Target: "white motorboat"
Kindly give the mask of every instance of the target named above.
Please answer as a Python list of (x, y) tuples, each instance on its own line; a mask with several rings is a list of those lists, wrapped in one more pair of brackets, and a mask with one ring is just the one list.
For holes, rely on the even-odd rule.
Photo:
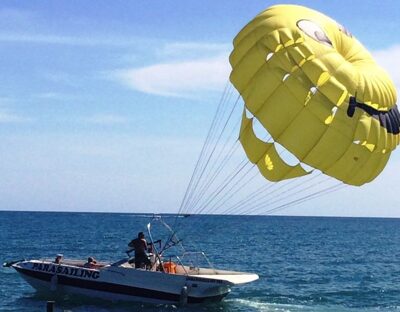
[[(249, 273), (214, 269), (203, 252), (184, 252), (179, 255), (167, 254), (166, 250), (177, 246), (181, 242), (172, 234), (163, 248), (160, 243), (158, 251), (152, 238), (151, 231), (151, 223), (148, 223), (148, 229), (153, 253), (150, 255), (151, 267), (145, 268), (135, 268), (134, 257), (128, 257), (114, 263), (105, 263), (99, 262), (88, 268), (84, 261), (63, 259), (59, 264), (49, 259), (37, 260), (23, 260), (5, 264), (16, 269), (28, 283), (39, 291), (52, 291), (58, 293), (76, 294), (105, 299), (114, 300), (175, 304), (198, 303), (222, 300), (231, 290), (232, 286), (250, 282), (258, 279), (258, 275)], [(199, 267), (193, 261), (200, 258), (207, 262), (209, 267)], [(166, 226), (166, 222), (160, 221)]]

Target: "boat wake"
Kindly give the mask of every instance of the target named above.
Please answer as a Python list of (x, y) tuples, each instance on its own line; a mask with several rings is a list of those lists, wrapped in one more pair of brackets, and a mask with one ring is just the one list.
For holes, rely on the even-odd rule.
[(308, 309), (308, 307), (300, 305), (281, 304), (264, 302), (265, 301), (261, 301), (246, 299), (234, 298), (232, 299), (228, 299), (224, 302), (229, 303), (233, 303), (241, 311), (254, 311), (267, 312), (271, 311), (278, 312), (295, 312), (299, 311), (306, 312), (310, 311), (314, 312), (318, 310), (312, 309)]
[[(317, 305), (312, 306), (291, 304), (286, 304), (272, 303), (258, 300), (234, 298), (225, 300), (225, 303), (228, 303), (234, 306), (233, 310), (238, 311), (247, 311), (270, 312), (335, 312), (372, 312), (380, 309), (376, 307), (365, 307), (353, 308), (336, 305), (327, 306)], [(400, 308), (398, 306), (392, 307), (394, 311)], [(232, 311), (229, 308), (228, 311)]]

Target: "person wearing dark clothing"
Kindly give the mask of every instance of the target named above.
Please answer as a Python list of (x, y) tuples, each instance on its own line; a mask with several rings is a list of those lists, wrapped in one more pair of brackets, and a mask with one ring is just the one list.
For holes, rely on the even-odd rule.
[(143, 232), (139, 232), (137, 238), (132, 240), (128, 245), (130, 247), (134, 249), (135, 253), (135, 268), (140, 268), (147, 267), (151, 266), (151, 263), (146, 253), (148, 249), (147, 242), (145, 238), (145, 236)]
[(59, 264), (61, 264), (62, 258), (63, 260), (63, 255), (61, 254), (57, 254), (55, 259), (54, 262), (54, 263)]
[(87, 268), (95, 268), (97, 265), (97, 261), (92, 257), (88, 257), (88, 259), (87, 263), (84, 264), (84, 267)]

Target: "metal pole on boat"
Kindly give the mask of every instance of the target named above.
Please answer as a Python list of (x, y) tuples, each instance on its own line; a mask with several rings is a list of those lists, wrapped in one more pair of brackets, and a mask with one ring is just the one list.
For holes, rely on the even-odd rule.
[(50, 312), (54, 312), (55, 301), (47, 301), (47, 310), (45, 311)]
[(188, 298), (188, 288), (187, 286), (183, 286), (181, 290), (180, 298), (179, 303), (180, 306), (185, 306), (187, 304)]

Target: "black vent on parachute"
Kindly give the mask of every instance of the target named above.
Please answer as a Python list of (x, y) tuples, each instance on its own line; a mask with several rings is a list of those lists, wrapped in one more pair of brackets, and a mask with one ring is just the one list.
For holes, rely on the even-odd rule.
[(388, 133), (395, 134), (400, 134), (400, 114), (396, 105), (390, 110), (385, 112), (379, 111), (369, 106), (364, 103), (357, 102), (356, 98), (352, 96), (349, 101), (349, 106), (347, 110), (347, 114), (349, 117), (353, 117), (356, 107), (357, 107), (363, 110), (368, 114), (379, 121), (381, 126), (385, 128)]

